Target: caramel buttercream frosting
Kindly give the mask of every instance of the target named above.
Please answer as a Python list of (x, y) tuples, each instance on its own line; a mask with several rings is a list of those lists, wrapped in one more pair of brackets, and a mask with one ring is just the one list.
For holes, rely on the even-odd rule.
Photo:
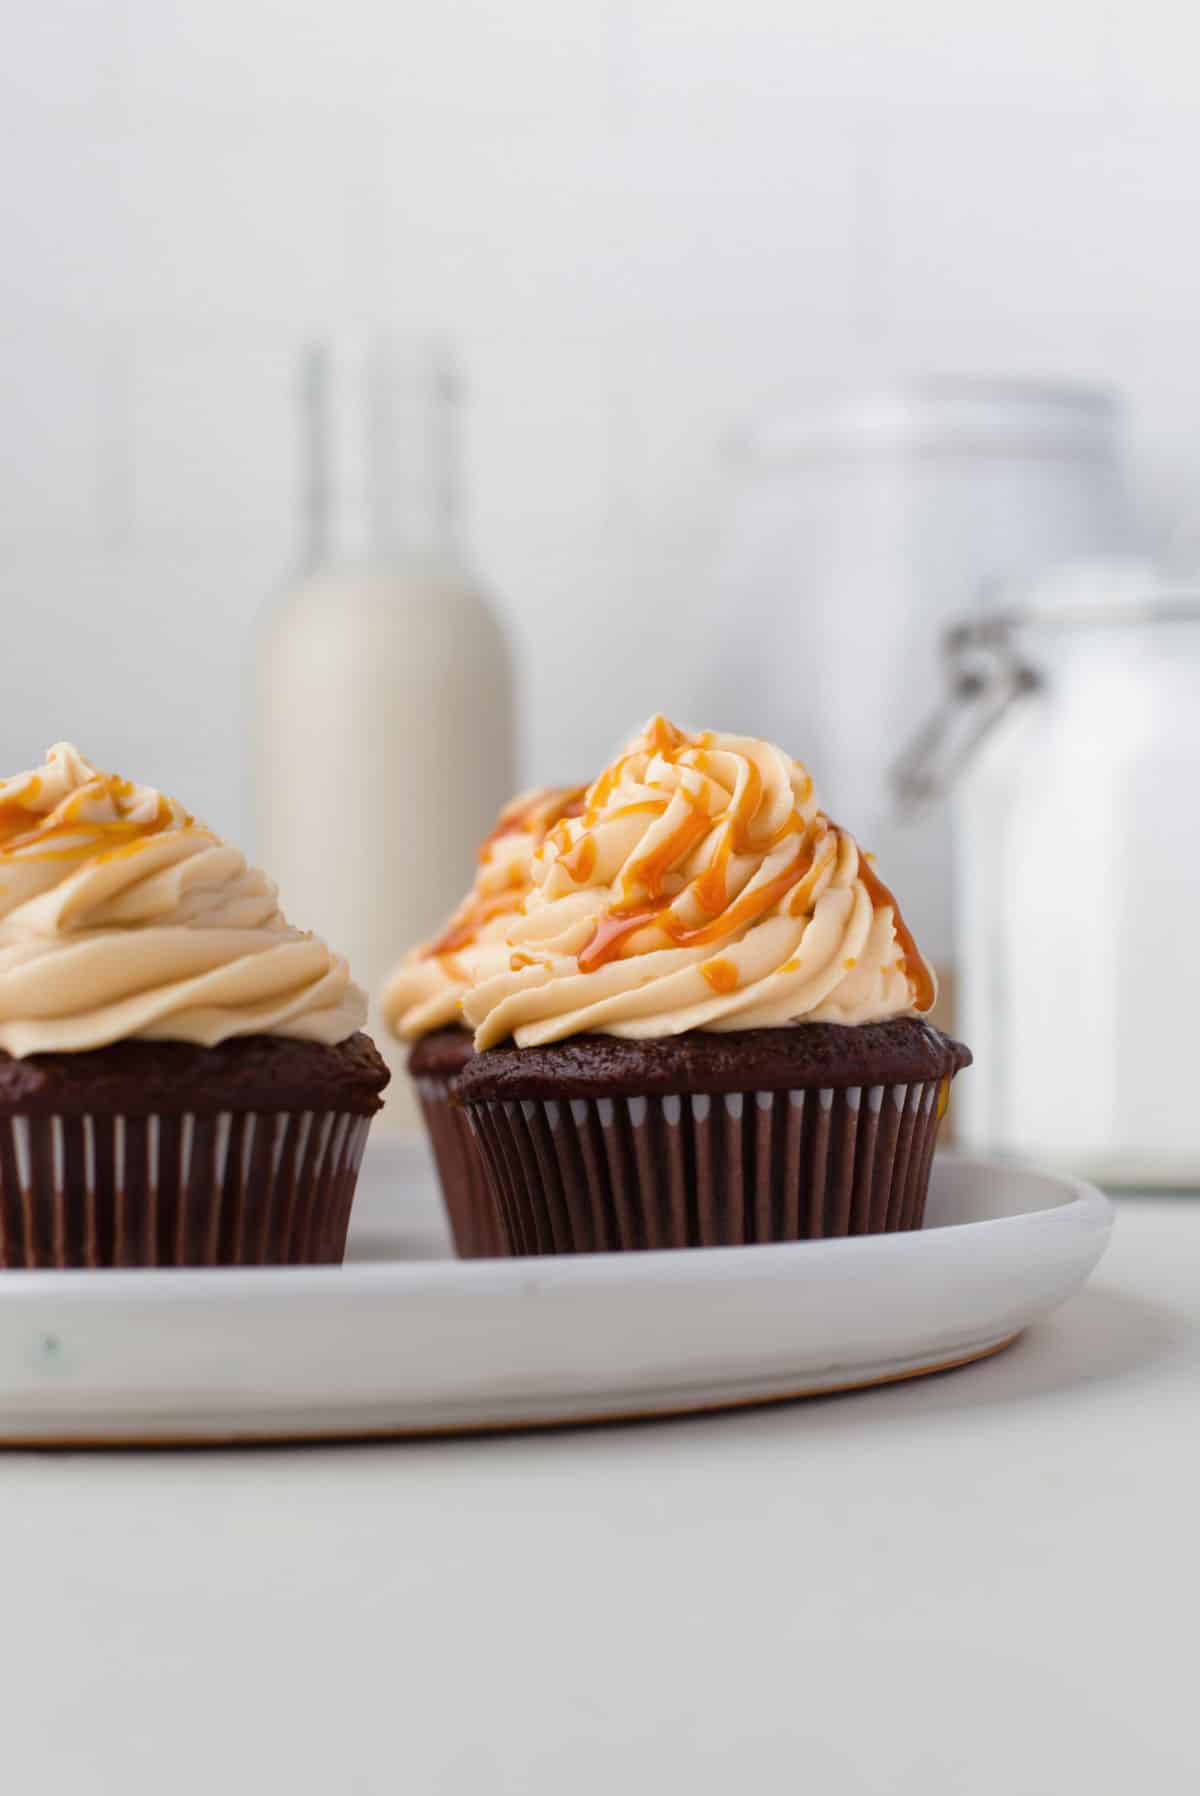
[(337, 1044), (355, 1033), (366, 1019), (366, 997), (351, 981), (346, 963), (316, 937), (292, 927), (281, 913), (274, 884), (169, 796), (95, 768), (71, 744), (59, 743), (37, 770), (0, 781), (0, 1048), (13, 1056), (91, 1050), (125, 1038), (170, 1039), (211, 1046), (233, 1037), (263, 1034)]

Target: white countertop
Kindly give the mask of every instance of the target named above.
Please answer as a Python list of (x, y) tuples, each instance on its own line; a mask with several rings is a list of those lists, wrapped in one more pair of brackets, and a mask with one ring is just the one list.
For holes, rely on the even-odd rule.
[(1124, 1199), (1109, 1254), (1087, 1290), (1001, 1357), (939, 1377), (844, 1397), (685, 1421), (423, 1444), (178, 1453), (0, 1455), (4, 1588), (0, 1656), (5, 1787), (22, 1796), (375, 1795), (611, 1795), (614, 1791), (1003, 1796), (1196, 1792), (1200, 1787), (1200, 1718), (1194, 1657), (1200, 1557), (1200, 1201)]

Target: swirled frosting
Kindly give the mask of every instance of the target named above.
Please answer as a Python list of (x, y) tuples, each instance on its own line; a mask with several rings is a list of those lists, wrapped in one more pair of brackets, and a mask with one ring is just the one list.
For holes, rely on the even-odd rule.
[(366, 998), (351, 982), (346, 964), (315, 937), (290, 927), (279, 910), (274, 885), (168, 796), (95, 769), (70, 744), (58, 744), (38, 770), (0, 781), (0, 1047), (12, 1055), (91, 1050), (125, 1038), (177, 1039), (210, 1047), (236, 1035), (269, 1034), (337, 1044), (365, 1022)]
[(805, 767), (769, 743), (730, 735), (689, 734), (657, 716), (588, 790), (581, 813), (557, 821), (530, 862), (531, 890), (507, 922), (504, 966), (473, 979), (461, 1000), (480, 1050), (512, 1037), (519, 1046), (547, 1043), (587, 1030), (632, 1038), (787, 1025), (802, 1020), (862, 1024), (929, 1010), (936, 987), (889, 893), (852, 837), (819, 810)]
[(506, 945), (509, 926), (531, 890), (531, 860), (550, 829), (563, 820), (581, 813), (586, 787), (545, 788), (515, 798), (501, 811), (494, 828), (479, 850), (479, 866), (473, 886), (436, 939), (411, 950), (389, 979), (380, 997), (380, 1007), (390, 1030), (402, 1039), (413, 1040), (437, 1028), (462, 1022), (461, 1001), (470, 984), (509, 968), (513, 952)]

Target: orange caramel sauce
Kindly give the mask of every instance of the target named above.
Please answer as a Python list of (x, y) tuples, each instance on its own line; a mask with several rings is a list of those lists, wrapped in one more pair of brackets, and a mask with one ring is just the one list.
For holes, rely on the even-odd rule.
[[(504, 837), (525, 831), (534, 834), (538, 842), (554, 832), (564, 849), (570, 845), (565, 829), (565, 819), (582, 815), (586, 788), (580, 786), (565, 788), (543, 788), (505, 809), (479, 849), (479, 862), (487, 864), (496, 843)], [(420, 950), (420, 959), (446, 958), (473, 944), (483, 927), (496, 917), (517, 912), (532, 886), (527, 871), (515, 862), (509, 872), (507, 889), (487, 896), (473, 896), (459, 918), (450, 924), (442, 934)], [(585, 872), (577, 876), (581, 881), (589, 875)], [(588, 844), (594, 858), (594, 844)]]
[[(134, 794), (132, 782), (115, 776), (99, 776), (63, 800), (53, 811), (40, 816), (29, 809), (27, 801), (35, 797), (42, 784), (37, 779), (25, 787), (25, 799), (0, 804), (0, 854), (35, 849), (49, 858), (95, 858), (106, 859), (135, 847), (140, 841), (163, 831), (173, 820), (172, 805), (162, 794), (158, 795), (154, 817), (145, 821), (122, 816), (107, 819), (84, 817), (84, 807), (107, 795), (116, 808)], [(191, 827), (195, 819), (184, 813), (182, 827)]]
[(818, 816), (812, 837), (809, 866), (789, 904), (789, 914), (794, 917), (805, 915), (811, 909), (814, 886), (829, 859), (836, 856), (836, 836), (832, 845), (832, 856), (824, 850), (831, 834), (831, 826), (825, 816)]
[(33, 776), (24, 783), (21, 798), (0, 801), (0, 844), (7, 837), (25, 832), (29, 828), (31, 813), (29, 807), (40, 796), (43, 781), (37, 776)]
[(617, 956), (623, 941), (637, 930), (663, 917), (666, 907), (660, 904), (654, 904), (631, 911), (609, 910), (598, 917), (592, 936), (576, 958), (579, 970), (584, 973), (593, 971)]
[[(838, 850), (838, 827), (820, 812), (809, 823), (793, 804), (780, 826), (768, 830), (761, 817), (769, 798), (756, 763), (749, 759), (742, 785), (725, 818), (713, 817), (693, 798), (687, 815), (664, 841), (631, 863), (625, 877), (626, 892), (596, 919), (591, 936), (576, 959), (580, 973), (591, 973), (625, 954), (628, 939), (653, 926), (667, 939), (661, 945), (683, 948), (704, 947), (735, 936), (790, 895), (788, 913), (798, 918), (811, 912), (813, 891)], [(595, 850), (588, 832), (605, 812), (629, 765), (650, 752), (676, 762), (687, 742), (664, 718), (656, 717), (637, 750), (613, 763), (588, 791), (585, 803), (574, 814), (583, 816), (585, 832), (572, 846), (565, 830), (561, 857), (570, 876), (581, 884), (595, 872)], [(859, 875), (874, 908), (891, 907), (901, 966), (913, 987), (915, 1008), (925, 1011), (933, 1004), (933, 975), (919, 952), (894, 897), (875, 872), (868, 857), (859, 854)], [(794, 858), (769, 881), (729, 902), (729, 865), (734, 856), (772, 851), (793, 834), (800, 838)], [(667, 876), (714, 829), (719, 832), (709, 863), (686, 888), (706, 920), (689, 926), (671, 909), (679, 895), (663, 896)], [(717, 958), (700, 969), (713, 990), (725, 992), (736, 989), (738, 972), (730, 961)], [(710, 735), (693, 743), (690, 764), (703, 773), (709, 772), (705, 751), (713, 741)], [(638, 810), (661, 815), (668, 800), (640, 800), (615, 813), (620, 817)], [(797, 804), (807, 803), (812, 793), (812, 778), (805, 772), (797, 793)], [(797, 956), (780, 969), (791, 974), (801, 966)], [(857, 964), (852, 956), (843, 963), (848, 972)]]
[(650, 727), (650, 740), (653, 751), (665, 755), (680, 746), (683, 741), (682, 734), (659, 713), (653, 720)]
[(692, 884), (692, 892), (701, 908), (709, 916), (715, 915), (725, 907), (728, 898), (726, 871), (731, 851), (730, 837), (727, 831), (715, 852), (709, 866)]
[(731, 834), (734, 852), (746, 853), (752, 847), (751, 828), (763, 802), (762, 780), (755, 763), (751, 760), (746, 763), (747, 777), (743, 790), (733, 810)]
[(668, 807), (670, 800), (664, 797), (659, 799), (648, 799), (632, 802), (619, 808), (611, 813), (611, 819), (615, 821), (638, 815), (661, 816)]
[(4, 843), (6, 839), (28, 830), (30, 817), (30, 812), (23, 804), (11, 800), (0, 803), (0, 844)]
[(935, 995), (933, 975), (917, 948), (915, 941), (902, 916), (896, 899), (871, 866), (866, 856), (860, 856), (858, 873), (876, 910), (886, 905), (892, 908), (895, 933), (901, 952), (903, 969), (914, 987), (914, 1007), (923, 1013), (932, 1007)]
[(595, 824), (619, 783), (621, 776), (631, 757), (626, 755), (613, 763), (601, 774), (588, 793), (583, 814), (585, 827), (590, 828)]
[[(692, 884), (691, 890), (701, 908), (711, 917), (724, 909), (728, 899), (727, 868), (735, 846), (736, 829), (732, 824), (725, 828), (709, 866)], [(804, 827), (803, 820), (793, 812), (778, 829), (762, 843), (756, 845), (761, 852), (768, 852), (792, 834), (800, 833)]]
[(644, 887), (648, 897), (657, 898), (662, 895), (662, 884), (665, 874), (709, 833), (713, 822), (701, 807), (693, 805), (676, 829), (653, 849), (633, 863), (626, 877)]
[(600, 816), (620, 782), (627, 765), (649, 752), (671, 758), (673, 753), (683, 742), (683, 736), (660, 715), (654, 718), (648, 730), (648, 747), (641, 746), (610, 764), (587, 791), (586, 803), (582, 813), (586, 827), (591, 828)]
[(598, 918), (593, 935), (577, 957), (580, 972), (591, 972), (615, 957), (627, 937), (648, 924), (655, 923), (670, 937), (673, 947), (705, 946), (739, 930), (775, 905), (807, 872), (811, 864), (811, 855), (802, 849), (793, 861), (771, 880), (746, 893), (719, 916), (704, 924), (689, 928), (676, 917), (664, 901), (629, 911), (612, 909)]
[(582, 815), (585, 787), (564, 788), (554, 803), (556, 788), (548, 787), (538, 790), (502, 811), (496, 823), (479, 847), (478, 856), (480, 863), (486, 862), (495, 843), (505, 836), (527, 830), (542, 810), (546, 812), (542, 826), (543, 837), (561, 818)]
[(597, 857), (595, 838), (590, 834), (584, 834), (573, 847), (560, 854), (558, 863), (576, 884), (583, 884), (591, 878), (595, 870)]
[(704, 945), (741, 928), (770, 909), (805, 875), (811, 864), (811, 853), (802, 848), (793, 861), (772, 879), (753, 890), (745, 892), (726, 910), (707, 924), (689, 929), (673, 921), (668, 926), (669, 932), (681, 947)]
[[(459, 921), (450, 925), (444, 933), (422, 949), (420, 958), (439, 958), (457, 953), (475, 940), (480, 929), (495, 917), (514, 911), (518, 906), (518, 887), (512, 887), (484, 899), (475, 899), (470, 909)], [(522, 880), (520, 890), (524, 892), (525, 886)]]
[(702, 965), (701, 972), (714, 991), (720, 994), (728, 994), (737, 989), (739, 982), (739, 973), (733, 963), (725, 959), (718, 958)]

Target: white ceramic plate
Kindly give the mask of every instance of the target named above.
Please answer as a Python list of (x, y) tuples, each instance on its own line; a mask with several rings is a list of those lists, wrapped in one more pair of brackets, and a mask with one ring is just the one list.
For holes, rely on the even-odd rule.
[(950, 1158), (936, 1162), (925, 1230), (915, 1233), (779, 1246), (464, 1264), (452, 1260), (424, 1154), (381, 1142), (366, 1155), (347, 1265), (339, 1269), (0, 1273), (0, 1443), (211, 1442), (438, 1432), (680, 1412), (840, 1390), (950, 1367), (995, 1351), (1077, 1289), (1105, 1250), (1113, 1216), (1108, 1202), (1090, 1186), (1064, 1178)]

